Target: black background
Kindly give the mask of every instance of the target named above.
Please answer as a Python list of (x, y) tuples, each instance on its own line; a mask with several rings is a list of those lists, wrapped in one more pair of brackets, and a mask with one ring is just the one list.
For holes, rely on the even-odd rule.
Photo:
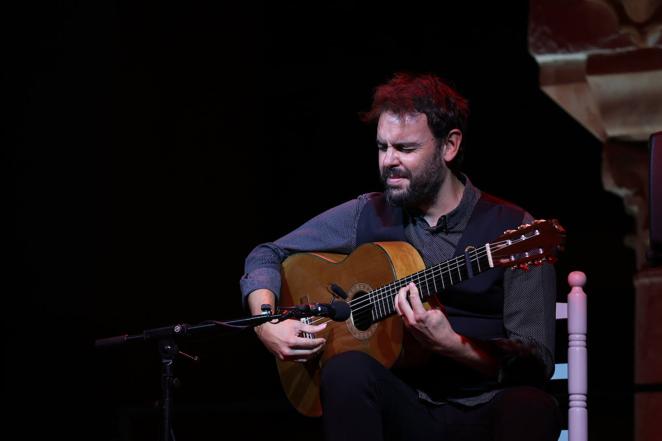
[[(160, 363), (155, 348), (146, 344), (94, 351), (94, 339), (182, 322), (243, 317), (238, 284), (246, 254), (259, 242), (275, 239), (318, 212), (365, 192), (379, 190), (373, 127), (360, 124), (357, 113), (368, 109), (372, 89), (398, 70), (437, 72), (469, 98), (472, 108), (464, 169), (479, 188), (526, 207), (536, 218), (558, 218), (568, 231), (567, 249), (558, 264), (560, 299), (567, 292), (566, 273), (579, 268), (588, 274), (591, 438), (630, 439), (632, 435), (633, 252), (622, 244), (632, 227), (619, 198), (601, 189), (601, 144), (539, 90), (536, 61), (527, 53), (527, 2), (361, 2), (287, 2), (224, 4), (217, 2), (84, 2), (65, 1), (14, 5), (3, 18), (6, 50), (5, 84), (11, 116), (5, 120), (11, 148), (5, 150), (12, 177), (15, 249), (6, 268), (11, 287), (4, 292), (4, 400), (9, 412), (4, 430), (18, 430), (20, 440), (54, 436), (70, 439), (158, 439)], [(182, 385), (176, 392), (176, 433), (179, 440), (224, 439), (237, 430), (242, 438), (318, 439), (318, 421), (298, 416), (283, 397), (273, 360), (249, 330), (182, 342), (181, 349), (202, 357), (198, 365), (181, 358), (176, 367)]]

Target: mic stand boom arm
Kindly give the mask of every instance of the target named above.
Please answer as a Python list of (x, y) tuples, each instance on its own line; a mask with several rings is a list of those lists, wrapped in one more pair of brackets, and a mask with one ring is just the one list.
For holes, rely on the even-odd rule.
[(131, 342), (146, 341), (157, 341), (162, 367), (161, 384), (163, 399), (162, 406), (163, 416), (162, 437), (163, 441), (174, 441), (174, 436), (172, 424), (174, 370), (174, 365), (177, 355), (181, 355), (198, 362), (198, 358), (180, 351), (175, 340), (176, 337), (190, 336), (224, 327), (237, 328), (255, 327), (267, 322), (279, 322), (292, 318), (301, 318), (313, 315), (312, 311), (306, 306), (278, 309), (279, 313), (273, 315), (270, 305), (262, 305), (262, 314), (239, 319), (226, 321), (208, 321), (193, 325), (182, 323), (158, 328), (148, 329), (139, 334), (131, 335), (125, 334), (96, 340), (94, 346), (98, 348), (119, 345)]
[(139, 334), (130, 335), (126, 334), (96, 340), (94, 346), (99, 348), (100, 347), (112, 346), (131, 342), (155, 340), (170, 337), (174, 337), (189, 336), (208, 331), (214, 330), (220, 327), (241, 328), (255, 327), (267, 322), (279, 322), (293, 318), (297, 319), (317, 315), (306, 305), (301, 306), (278, 308), (279, 313), (273, 314), (263, 306), (264, 313), (260, 314), (238, 319), (225, 321), (207, 321), (194, 325), (183, 323), (146, 330)]

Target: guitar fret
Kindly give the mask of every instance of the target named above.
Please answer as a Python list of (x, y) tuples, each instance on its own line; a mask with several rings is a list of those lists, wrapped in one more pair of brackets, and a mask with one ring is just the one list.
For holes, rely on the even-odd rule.
[(475, 262), (474, 271), (475, 274), (478, 274), (483, 271), (482, 270), (481, 264), (480, 260), (481, 260), (478, 256), (478, 250), (474, 250), (474, 257), (473, 262)]
[(449, 264), (447, 264), (446, 271), (446, 275), (448, 278), (448, 283), (449, 287), (452, 287), (455, 283), (453, 280), (451, 268)]
[[(427, 291), (424, 298), (427, 298), (433, 295), (434, 293), (430, 287), (430, 278), (426, 273), (425, 278), (425, 287), (427, 290)], [(431, 280), (434, 282), (434, 279)]]
[(390, 315), (391, 314), (390, 303), (390, 298), (388, 290), (384, 290), (383, 297), (382, 295), (384, 310), (384, 316), (386, 317)]
[(455, 262), (456, 270), (458, 274), (459, 281), (462, 281), (463, 279), (460, 266), (460, 259), (456, 257)]
[(383, 317), (385, 317), (389, 315), (388, 302), (388, 291), (384, 290), (381, 297), (381, 304), (383, 312)]
[(444, 277), (443, 266), (440, 264), (436, 266), (438, 267), (440, 272), (439, 277), (442, 284), (442, 289), (445, 289), (446, 285), (444, 281)]
[(377, 307), (378, 319), (379, 319), (383, 318), (382, 313), (382, 297), (383, 297), (382, 293), (378, 293), (377, 298)]
[(390, 315), (391, 311), (390, 310), (389, 303), (389, 298), (388, 291), (385, 290), (382, 297), (383, 303), (384, 315), (385, 317)]
[(381, 319), (382, 312), (381, 312), (379, 303), (379, 299), (381, 296), (379, 289), (375, 294), (375, 304), (373, 310), (375, 313), (375, 319), (377, 320)]
[[(476, 268), (476, 261), (475, 259), (471, 257), (471, 253), (476, 254), (476, 250), (474, 249), (467, 253), (468, 260), (466, 265), (470, 267), (468, 268), (467, 269), (467, 278), (475, 276), (477, 271)], [(468, 270), (470, 269), (471, 271)]]
[(388, 294), (390, 301), (391, 304), (394, 304), (398, 289), (397, 284), (394, 282), (393, 284), (389, 285)]
[(375, 291), (372, 291), (368, 293), (370, 309), (372, 323), (376, 321), (375, 311), (373, 306), (374, 304), (374, 295)]
[(383, 298), (384, 302), (383, 301), (384, 309), (384, 315), (385, 317), (389, 316), (392, 312), (390, 306), (391, 303), (390, 300), (391, 299), (390, 292), (385, 290)]

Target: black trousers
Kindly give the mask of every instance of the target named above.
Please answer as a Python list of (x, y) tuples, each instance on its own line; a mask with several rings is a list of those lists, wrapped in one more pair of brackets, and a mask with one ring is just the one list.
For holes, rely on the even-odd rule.
[(468, 407), (454, 404), (434, 405), (420, 400), (416, 391), (368, 355), (358, 352), (347, 352), (330, 359), (322, 369), (321, 390), (324, 430), (327, 441), (380, 440), (473, 441), (502, 440), (557, 441), (560, 429), (560, 414), (556, 401), (545, 392), (533, 387), (516, 387), (504, 390), (489, 402), (478, 406)]

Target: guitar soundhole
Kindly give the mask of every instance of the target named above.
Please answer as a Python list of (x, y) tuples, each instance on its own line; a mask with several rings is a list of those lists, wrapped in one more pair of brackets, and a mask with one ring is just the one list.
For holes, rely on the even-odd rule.
[(355, 327), (361, 331), (367, 331), (373, 323), (373, 304), (366, 299), (361, 299), (367, 293), (360, 291), (355, 294), (352, 300), (352, 320)]

